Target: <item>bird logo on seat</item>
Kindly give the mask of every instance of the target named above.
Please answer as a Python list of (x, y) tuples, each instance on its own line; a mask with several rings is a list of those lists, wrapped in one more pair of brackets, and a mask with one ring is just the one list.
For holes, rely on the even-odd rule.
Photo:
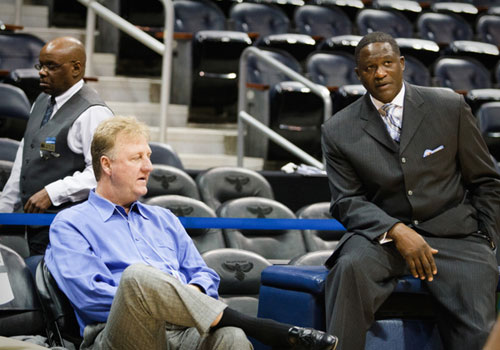
[(163, 189), (168, 190), (169, 187), (172, 182), (176, 181), (177, 176), (172, 174), (166, 174), (168, 175), (162, 174), (153, 174), (151, 175), (154, 180), (160, 183)]
[(235, 190), (238, 192), (242, 192), (243, 188), (243, 186), (249, 183), (250, 181), (249, 177), (243, 176), (229, 175), (231, 176), (226, 176), (225, 179), (228, 182), (233, 185), (235, 185)]
[(252, 270), (254, 266), (252, 262), (244, 261), (226, 261), (221, 264), (222, 268), (227, 271), (230, 272), (234, 272), (235, 274), (235, 278), (240, 281), (243, 281), (245, 278), (245, 273), (246, 273)]
[(252, 214), (256, 215), (257, 218), (266, 218), (266, 215), (270, 215), (268, 214), (272, 213), (273, 209), (272, 207), (264, 206), (249, 206), (245, 209)]
[(176, 216), (179, 217), (189, 216), (194, 210), (194, 208), (190, 206), (184, 205), (185, 206), (178, 205), (180, 206), (172, 206), (167, 208)]

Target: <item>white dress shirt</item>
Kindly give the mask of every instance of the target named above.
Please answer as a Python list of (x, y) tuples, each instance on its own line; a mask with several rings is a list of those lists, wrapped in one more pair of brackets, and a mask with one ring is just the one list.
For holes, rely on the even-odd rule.
[[(86, 199), (90, 190), (96, 186), (96, 182), (92, 166), (92, 159), (90, 150), (93, 134), (98, 124), (104, 120), (113, 116), (112, 112), (108, 107), (102, 106), (91, 106), (78, 117), (68, 131), (67, 140), (68, 146), (75, 154), (83, 154), (86, 168), (82, 171), (77, 171), (71, 175), (46, 185), (45, 188), (54, 206), (57, 206), (69, 201), (74, 202)], [(18, 209), (21, 205), (19, 181), (22, 163), (24, 139), (22, 139), (19, 146), (10, 176), (3, 190), (0, 195), (0, 212), (9, 213)], [(65, 92), (55, 98), (56, 102), (51, 117), (76, 93), (83, 87), (83, 80), (82, 79)]]
[[(395, 116), (402, 120), (403, 108), (404, 105), (405, 87), (404, 83), (400, 91), (390, 103), (396, 105), (394, 112)], [(392, 241), (392, 239), (387, 237), (387, 232), (385, 232), (379, 236), (378, 240), (380, 244), (384, 244)], [(376, 99), (371, 95), (370, 96), (371, 100), (375, 107), (378, 112), (385, 103), (382, 102)]]

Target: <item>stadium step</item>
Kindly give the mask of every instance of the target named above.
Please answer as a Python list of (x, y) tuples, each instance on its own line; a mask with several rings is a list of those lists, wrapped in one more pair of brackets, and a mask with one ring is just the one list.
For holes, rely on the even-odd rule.
[[(23, 26), (38, 27), (48, 27), (48, 23), (49, 13), (47, 6), (37, 5), (31, 5), (25, 4), (22, 6), (21, 19), (21, 23)], [(0, 21), (1, 21), (7, 24), (15, 24), (15, 1), (11, 0), (12, 1), (2, 1), (0, 4)]]

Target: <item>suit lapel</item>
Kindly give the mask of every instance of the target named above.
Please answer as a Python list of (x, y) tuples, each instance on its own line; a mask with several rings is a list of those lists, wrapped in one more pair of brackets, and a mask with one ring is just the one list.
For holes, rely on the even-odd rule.
[(405, 83), (405, 93), (404, 104), (403, 119), (402, 130), (400, 140), (400, 153), (402, 153), (408, 145), (414, 136), (420, 125), (424, 117), (425, 113), (423, 106), (423, 100), (416, 89), (409, 84)]
[(370, 135), (380, 143), (386, 147), (393, 152), (397, 152), (398, 150), (397, 146), (390, 136), (386, 129), (385, 124), (371, 101), (368, 92), (362, 97), (363, 101), (360, 105), (360, 109), (359, 116), (361, 120), (363, 129)]

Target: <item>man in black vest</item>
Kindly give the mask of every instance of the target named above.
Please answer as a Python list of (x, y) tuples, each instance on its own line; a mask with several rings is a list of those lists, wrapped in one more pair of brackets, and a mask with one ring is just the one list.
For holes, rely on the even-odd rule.
[[(92, 168), (90, 146), (94, 131), (98, 123), (114, 115), (94, 90), (84, 85), (83, 78), (85, 71), (86, 56), (84, 47), (80, 41), (70, 37), (61, 37), (48, 42), (40, 51), (39, 62), (35, 67), (39, 70), (41, 93), (33, 105), (25, 134), (17, 153), (11, 175), (0, 196), (0, 212), (10, 212), (23, 210), (27, 213), (55, 212), (75, 203), (86, 199), (91, 188), (95, 187), (95, 179)], [(48, 229), (44, 228), (29, 232), (29, 239), (31, 254), (43, 254), (48, 241)]]

